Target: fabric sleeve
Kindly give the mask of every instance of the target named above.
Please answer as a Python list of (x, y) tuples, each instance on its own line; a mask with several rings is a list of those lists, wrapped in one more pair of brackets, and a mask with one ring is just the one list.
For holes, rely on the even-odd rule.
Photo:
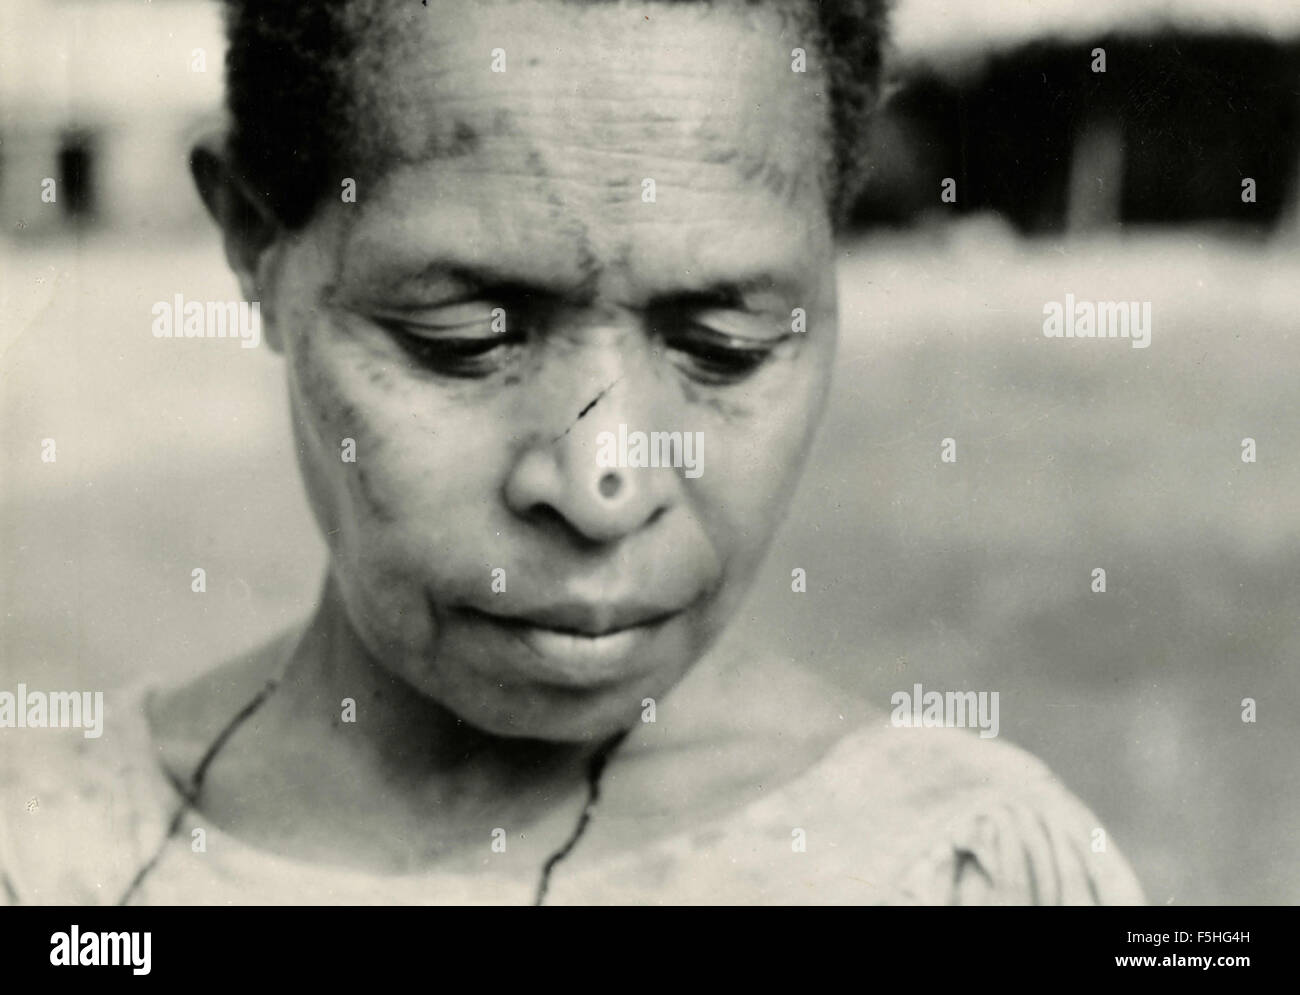
[(970, 816), (949, 839), (931, 849), (907, 874), (906, 889), (911, 898), (923, 904), (970, 905), (1143, 905), (1146, 901), (1137, 878), (1104, 829), (1086, 808), (1060, 791), (1061, 797), (1004, 803)]

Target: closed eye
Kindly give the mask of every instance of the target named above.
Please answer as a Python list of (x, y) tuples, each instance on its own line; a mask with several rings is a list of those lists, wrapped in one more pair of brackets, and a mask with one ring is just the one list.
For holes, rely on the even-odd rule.
[(723, 385), (740, 381), (754, 373), (770, 360), (781, 345), (792, 337), (792, 333), (781, 328), (769, 314), (736, 308), (713, 308), (698, 310), (687, 307), (676, 306), (656, 312), (653, 324), (655, 333), (673, 355), (677, 364), (686, 374), (703, 383)]
[(373, 315), (371, 319), (381, 326), (414, 362), (437, 373), (458, 377), (481, 377), (489, 374), (526, 340), (524, 316), (493, 301), (468, 301), (417, 311)]
[(476, 333), (484, 336), (500, 334), (508, 324), (508, 313), (504, 307), (487, 302), (473, 301), (399, 315), (377, 315), (382, 324), (397, 325), (415, 335), (435, 337), (454, 332), (461, 333), (468, 337)]
[(752, 343), (739, 344), (734, 340), (717, 340), (712, 337), (692, 334), (668, 340), (667, 347), (682, 358), (679, 364), (687, 374), (704, 383), (723, 385), (742, 380), (756, 372), (772, 358), (783, 339), (756, 344)]

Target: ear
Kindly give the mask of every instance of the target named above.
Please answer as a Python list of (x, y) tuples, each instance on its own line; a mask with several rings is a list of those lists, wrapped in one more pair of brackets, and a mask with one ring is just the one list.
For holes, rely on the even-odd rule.
[(278, 338), (274, 333), (273, 314), (268, 302), (271, 268), (267, 264), (281, 233), (281, 226), (273, 216), (268, 205), (250, 189), (233, 168), (221, 140), (213, 135), (196, 142), (190, 154), (190, 169), (201, 199), (221, 231), (226, 258), (239, 283), (244, 300), (261, 302), (261, 309), (267, 321), (267, 343), (278, 351)]

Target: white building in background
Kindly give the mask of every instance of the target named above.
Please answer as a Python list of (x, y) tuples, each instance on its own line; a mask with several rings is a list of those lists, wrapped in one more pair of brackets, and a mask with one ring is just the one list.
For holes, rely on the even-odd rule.
[[(220, 122), (224, 45), (219, 4), (210, 0), (4, 0), (0, 5), (0, 229), (6, 239), (56, 235), (88, 221), (125, 234), (176, 233), (195, 224), (202, 210), (188, 175), (188, 149), (197, 133)], [(55, 180), (53, 204), (41, 200), (50, 179)]]

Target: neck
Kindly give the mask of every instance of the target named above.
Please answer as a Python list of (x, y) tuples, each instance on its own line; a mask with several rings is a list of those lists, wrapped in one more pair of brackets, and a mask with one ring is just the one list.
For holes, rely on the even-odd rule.
[[(606, 743), (556, 743), (498, 736), (475, 728), (392, 673), (368, 651), (348, 620), (335, 581), (328, 579), (317, 611), (294, 649), (270, 702), (278, 718), (295, 728), (295, 737), (320, 748), (320, 756), (334, 762), (341, 750), (351, 755), (346, 766), (382, 777), (383, 783), (404, 785), (416, 798), (425, 793), (440, 805), (498, 803), (502, 796), (524, 802), (562, 797), (566, 790), (585, 786), (591, 764)], [(355, 701), (355, 723), (340, 722), (344, 699)], [(337, 776), (335, 771), (321, 771), (325, 777)]]

